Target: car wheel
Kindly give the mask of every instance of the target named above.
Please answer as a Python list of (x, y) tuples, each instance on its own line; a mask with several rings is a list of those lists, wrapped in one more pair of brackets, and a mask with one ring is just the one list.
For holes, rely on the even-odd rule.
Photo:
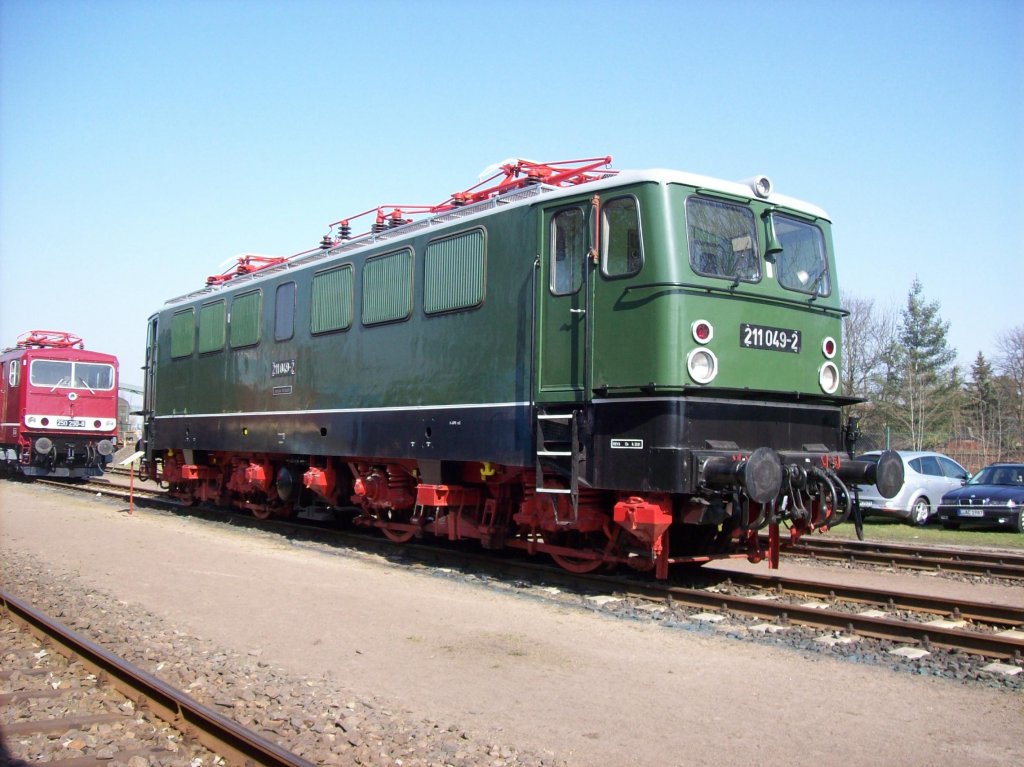
[(927, 522), (930, 515), (930, 505), (929, 500), (925, 497), (921, 497), (915, 500), (911, 508), (910, 520), (911, 524), (919, 526), (923, 525)]
[(1018, 516), (1016, 526), (1016, 531), (1019, 533), (1024, 534), (1024, 509), (1018, 513)]

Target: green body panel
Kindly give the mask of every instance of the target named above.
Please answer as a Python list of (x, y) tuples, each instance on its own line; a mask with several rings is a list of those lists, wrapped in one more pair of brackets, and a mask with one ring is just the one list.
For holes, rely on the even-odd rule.
[[(828, 221), (817, 219), (826, 241), (831, 279), (831, 294), (815, 297), (785, 289), (768, 273), (757, 284), (697, 275), (689, 265), (685, 198), (700, 192), (695, 187), (654, 180), (601, 188), (600, 198), (634, 197), (640, 210), (642, 269), (626, 276), (603, 274), (601, 264), (586, 258), (579, 290), (560, 296), (552, 293), (550, 220), (559, 210), (579, 209), (592, 245), (596, 212), (589, 187), (504, 207), (466, 220), (434, 225), (409, 235), (331, 255), (169, 304), (159, 315), (150, 411), (154, 415), (253, 413), (536, 402), (540, 405), (588, 401), (594, 397), (723, 390), (838, 401), (819, 388), (819, 369), (825, 360), (821, 344), (830, 336), (838, 345), (832, 362), (838, 367), (841, 314)], [(486, 242), (483, 299), (477, 307), (427, 314), (424, 304), (424, 257), (429, 243), (470, 231), (480, 231)], [(407, 319), (364, 325), (361, 296), (364, 262), (399, 251), (412, 253), (411, 311)], [(311, 331), (311, 294), (314, 275), (343, 264), (352, 264), (354, 318), (346, 330), (317, 334)], [(200, 354), (200, 350), (218, 344), (221, 335), (207, 328), (190, 356), (172, 360), (172, 315), (191, 305), (199, 317), (203, 306), (226, 299), (229, 324), (243, 319), (245, 327), (227, 326), (223, 348)], [(716, 354), (719, 374), (708, 385), (697, 384), (686, 371), (686, 355), (698, 345), (691, 328), (698, 318), (711, 322), (715, 334), (704, 346)], [(742, 347), (741, 323), (801, 331), (802, 347), (799, 354)], [(294, 333), (288, 340), (275, 341), (274, 315), (276, 287), (295, 281)], [(251, 327), (253, 298), (238, 319), (233, 302), (255, 290), (261, 292), (262, 319), (258, 328)], [(476, 300), (478, 273), (453, 301)], [(751, 198), (744, 200), (760, 223), (769, 203)], [(760, 258), (768, 247), (766, 227), (757, 224)], [(444, 306), (445, 297), (429, 292), (430, 307)], [(238, 338), (249, 341), (258, 335), (259, 343), (239, 348)], [(462, 257), (457, 249), (440, 270)], [(174, 348), (186, 348), (178, 330)]]
[[(530, 208), (519, 208), (487, 221), (486, 289), (483, 302), (476, 307), (448, 313), (424, 314), (422, 301), (423, 255), (427, 242), (450, 232), (480, 228), (474, 224), (434, 230), (415, 239), (413, 309), (408, 319), (365, 326), (358, 315), (349, 329), (316, 335), (311, 332), (311, 286), (313, 275), (347, 262), (355, 265), (355, 305), (359, 308), (363, 261), (404, 248), (386, 244), (348, 256), (327, 258), (257, 283), (262, 291), (264, 308), (259, 345), (242, 348), (227, 346), (219, 351), (171, 360), (171, 317), (182, 305), (171, 306), (160, 315), (154, 415), (202, 414), (396, 407), (529, 401), (532, 299), (536, 226), (529, 221), (534, 214)], [(284, 341), (274, 341), (273, 294), (278, 285), (291, 281), (297, 284), (293, 337)], [(221, 289), (214, 298), (196, 299), (196, 307), (227, 297), (229, 316), (234, 297), (252, 292), (252, 282), (234, 289)]]

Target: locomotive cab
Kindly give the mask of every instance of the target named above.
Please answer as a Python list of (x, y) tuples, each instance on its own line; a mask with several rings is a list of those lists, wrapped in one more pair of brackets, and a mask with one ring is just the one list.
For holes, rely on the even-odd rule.
[(18, 345), (3, 353), (3, 408), (2, 459), (6, 466), (25, 476), (80, 478), (101, 474), (117, 447), (117, 361), (115, 357), (86, 350), (78, 337), (63, 332), (33, 331), (19, 338)]

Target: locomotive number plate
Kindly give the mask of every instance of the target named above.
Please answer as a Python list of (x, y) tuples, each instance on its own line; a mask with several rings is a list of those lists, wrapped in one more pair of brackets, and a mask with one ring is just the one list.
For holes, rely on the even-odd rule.
[(81, 419), (56, 419), (56, 428), (84, 428), (86, 424), (85, 420)]
[(801, 332), (797, 330), (771, 327), (744, 323), (740, 327), (740, 345), (745, 348), (769, 350), (793, 353), (799, 353), (801, 349)]

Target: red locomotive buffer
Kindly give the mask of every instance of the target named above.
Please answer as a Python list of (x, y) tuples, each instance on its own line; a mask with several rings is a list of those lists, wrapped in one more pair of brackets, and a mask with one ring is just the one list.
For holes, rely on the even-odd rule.
[(81, 478), (102, 474), (117, 447), (118, 362), (115, 356), (85, 350), (81, 338), (65, 332), (33, 330), (20, 336), (16, 345), (0, 353), (0, 417), (0, 466), (27, 476)]

